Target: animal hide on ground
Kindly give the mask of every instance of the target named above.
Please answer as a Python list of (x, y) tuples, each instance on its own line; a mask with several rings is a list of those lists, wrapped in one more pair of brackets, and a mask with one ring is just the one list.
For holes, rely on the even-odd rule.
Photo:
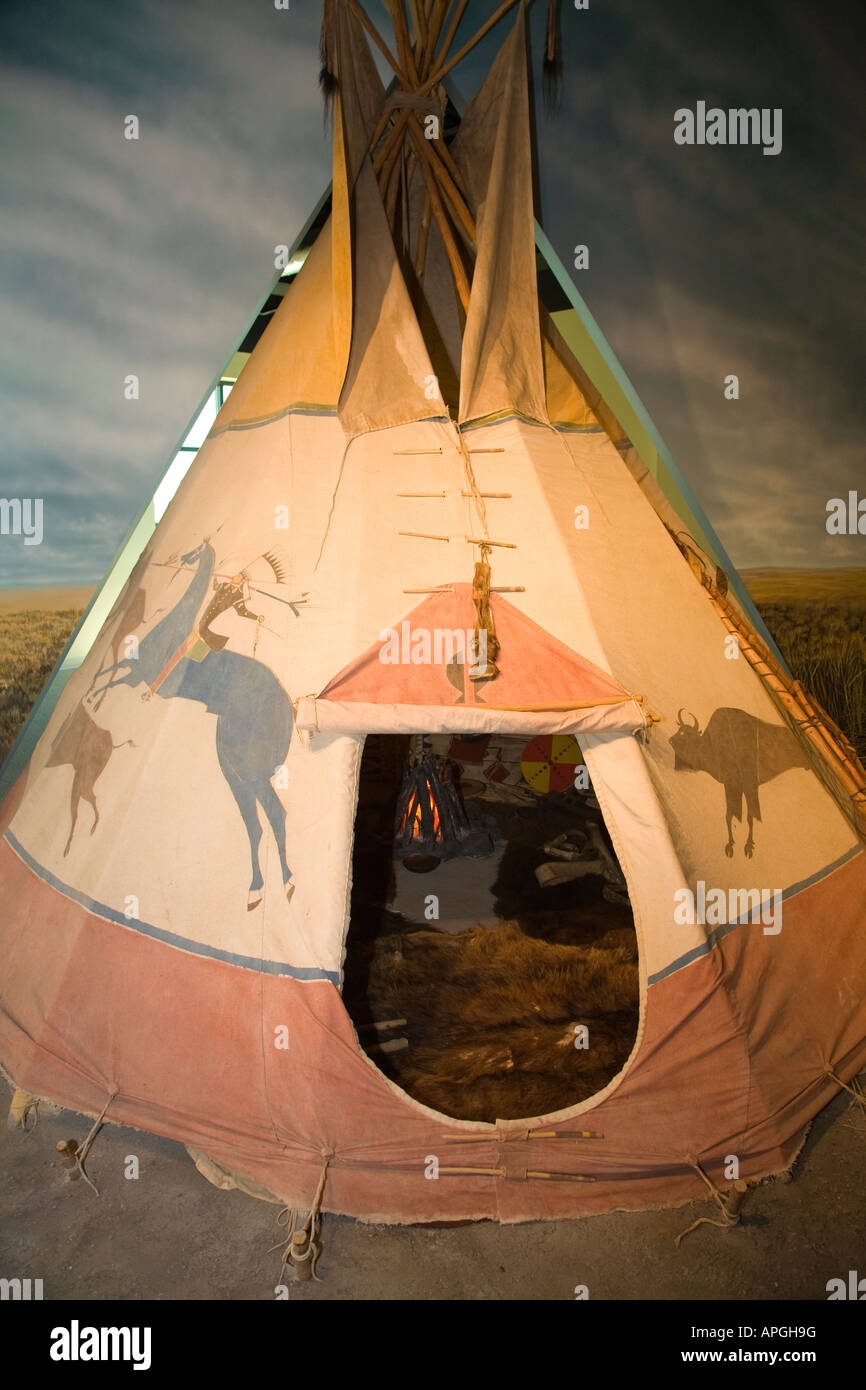
[[(437, 930), (393, 912), (394, 869), (391, 848), (396, 801), (408, 751), (408, 739), (369, 738), (364, 755), (356, 829), (350, 925), (344, 969), (343, 999), (364, 1044), (375, 1036), (365, 1025), (405, 1018), (408, 1049), (370, 1053), (380, 1068), (413, 1098), (453, 1118), (487, 1121), (545, 1115), (580, 1102), (602, 1089), (624, 1065), (636, 1038), (639, 1010), (638, 955), (631, 908), (603, 898), (603, 879), (597, 875), (541, 889), (534, 871), (549, 858), (544, 846), (559, 835), (602, 820), (581, 794), (569, 791), (530, 797), (530, 803), (484, 800), (484, 812), (493, 814), (506, 848), (494, 871), (479, 860), (477, 873), (489, 885), (490, 901), (500, 926), (465, 931)], [(588, 1047), (575, 1047), (575, 1024), (588, 1028)], [(442, 899), (443, 925), (455, 904)], [(437, 892), (435, 873), (426, 882)]]
[[(494, 931), (477, 929), (455, 934), (408, 927), (367, 941), (346, 979), (345, 1000), (356, 1022), (406, 1017), (409, 1049), (376, 1057), (377, 1065), (414, 1098), (454, 1118), (487, 1121), (543, 1115), (576, 1103), (601, 1090), (625, 1063), (635, 1039), (638, 1016), (638, 965), (634, 930), (614, 927), (590, 946), (551, 944), (526, 935), (516, 923), (504, 923)], [(588, 1047), (575, 1047), (575, 1025), (588, 1028)]]

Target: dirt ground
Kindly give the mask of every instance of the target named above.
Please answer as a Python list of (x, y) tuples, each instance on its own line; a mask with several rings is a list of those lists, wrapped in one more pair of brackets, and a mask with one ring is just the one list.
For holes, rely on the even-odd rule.
[[(488, 1222), (445, 1228), (371, 1226), (328, 1214), (323, 1218), (318, 1272), (323, 1282), (288, 1285), (291, 1300), (573, 1300), (575, 1285), (586, 1284), (591, 1300), (827, 1300), (826, 1281), (866, 1269), (866, 1198), (864, 1194), (866, 1120), (843, 1095), (816, 1119), (790, 1182), (770, 1181), (751, 1191), (740, 1227), (727, 1231), (706, 1225), (689, 1235), (677, 1252), (673, 1238), (699, 1216), (716, 1214), (705, 1202), (667, 1211), (613, 1214), (576, 1221), (500, 1226)], [(86, 1165), (101, 1194), (97, 1197), (83, 1181), (69, 1182), (55, 1152), (58, 1139), (83, 1139), (90, 1123), (71, 1113), (43, 1114), (33, 1133), (3, 1127), (0, 1140), (0, 1276), (43, 1279), (45, 1300), (274, 1300), (280, 1272), (276, 1207), (231, 1191), (217, 1191), (201, 1177), (181, 1145), (134, 1131), (107, 1126), (99, 1134)], [(128, 1155), (139, 1157), (139, 1179), (123, 1177)]]

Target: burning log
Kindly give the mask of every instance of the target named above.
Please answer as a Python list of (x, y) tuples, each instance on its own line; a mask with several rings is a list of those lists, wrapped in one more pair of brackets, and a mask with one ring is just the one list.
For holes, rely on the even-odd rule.
[(453, 778), (453, 764), (425, 753), (409, 766), (401, 788), (396, 819), (394, 855), (413, 871), (424, 872), (436, 867), (441, 860), (453, 858), (462, 852), (463, 843), (473, 831)]
[(401, 788), (396, 819), (394, 856), (413, 872), (430, 872), (442, 862), (460, 856), (475, 859), (489, 856), (500, 836), (495, 821), (482, 815), (474, 805), (468, 813), (456, 780), (457, 766), (449, 760), (425, 753), (410, 763)]

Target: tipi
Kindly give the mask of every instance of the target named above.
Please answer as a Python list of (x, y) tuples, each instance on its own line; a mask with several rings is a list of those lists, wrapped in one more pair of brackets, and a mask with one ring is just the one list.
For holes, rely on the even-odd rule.
[[(184, 1142), (210, 1174), (296, 1207), (393, 1222), (486, 1217), (514, 1221), (679, 1203), (727, 1183), (732, 1155), (745, 1179), (788, 1168), (812, 1118), (866, 1062), (866, 778), (848, 743), (774, 658), (730, 594), (726, 577), (688, 534), (614, 410), (538, 306), (524, 5), (450, 146), (444, 141), (442, 80), (466, 49), (449, 54), (466, 0), (393, 3), (395, 54), (356, 0), (328, 0), (323, 32), (324, 84), (334, 105), (333, 211), (82, 666), (69, 680), (26, 769), (3, 804), (0, 1048), (5, 1069), (20, 1090)], [(599, 1095), (556, 1113), (482, 1124), (431, 1111), (390, 1082), (363, 1051), (341, 998), (359, 767), (367, 735), (413, 733), (577, 735), (629, 891), (640, 948), (640, 1025), (629, 1061)], [(397, 83), (385, 93), (364, 32), (393, 67)], [(444, 637), (468, 632), (459, 681)], [(481, 32), (516, 6), (505, 0)]]

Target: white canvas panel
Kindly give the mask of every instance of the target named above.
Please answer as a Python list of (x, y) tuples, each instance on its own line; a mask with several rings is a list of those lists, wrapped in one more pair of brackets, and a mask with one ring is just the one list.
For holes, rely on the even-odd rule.
[(396, 704), (380, 705), (360, 701), (346, 702), (305, 698), (298, 703), (297, 725), (300, 729), (333, 732), (399, 734), (418, 732), (434, 734), (445, 732), (519, 734), (529, 731), (533, 734), (582, 734), (589, 732), (608, 737), (632, 735), (645, 727), (641, 708), (633, 701), (585, 710), (556, 711), (552, 710), (510, 711), (474, 707)]
[[(363, 732), (511, 731), (578, 732), (639, 913), (649, 976), (687, 954), (692, 936), (673, 921), (675, 884), (788, 890), (845, 856), (856, 842), (847, 822), (811, 770), (793, 765), (760, 785), (753, 854), (745, 856), (745, 829), (736, 822), (729, 855), (724, 807), (734, 774), (676, 769), (672, 740), (681, 706), (697, 718), (700, 738), (715, 710), (735, 709), (757, 731), (786, 729), (763, 685), (744, 660), (726, 659), (724, 625), (604, 433), (568, 433), (510, 418), (466, 432), (470, 474), (454, 424), (430, 421), (367, 433), (349, 442), (334, 416), (299, 413), (256, 428), (227, 430), (206, 444), (158, 530), (143, 570), (144, 609), (134, 629), (142, 655), (97, 680), (96, 672), (117, 659), (127, 595), (90, 658), (70, 682), (32, 761), (26, 796), (11, 826), (16, 845), (50, 881), (121, 923), (132, 902), (142, 928), (237, 959), (336, 974), (345, 933), (359, 748)], [(317, 701), (328, 682), (417, 606), (420, 590), (472, 580), (479, 532), (491, 541), (492, 584), (542, 629), (644, 699), (594, 710), (525, 712)], [(198, 639), (206, 605), (242, 570), (247, 618), (230, 603), (210, 623), (217, 651), (198, 643), (198, 661), (181, 643)], [(79, 711), (85, 756), (65, 753)], [(632, 736), (648, 711), (656, 722), (645, 747)], [(167, 623), (175, 635), (156, 657), (157, 639)], [(748, 749), (727, 762), (748, 770)], [(493, 705), (495, 681), (483, 693)]]

